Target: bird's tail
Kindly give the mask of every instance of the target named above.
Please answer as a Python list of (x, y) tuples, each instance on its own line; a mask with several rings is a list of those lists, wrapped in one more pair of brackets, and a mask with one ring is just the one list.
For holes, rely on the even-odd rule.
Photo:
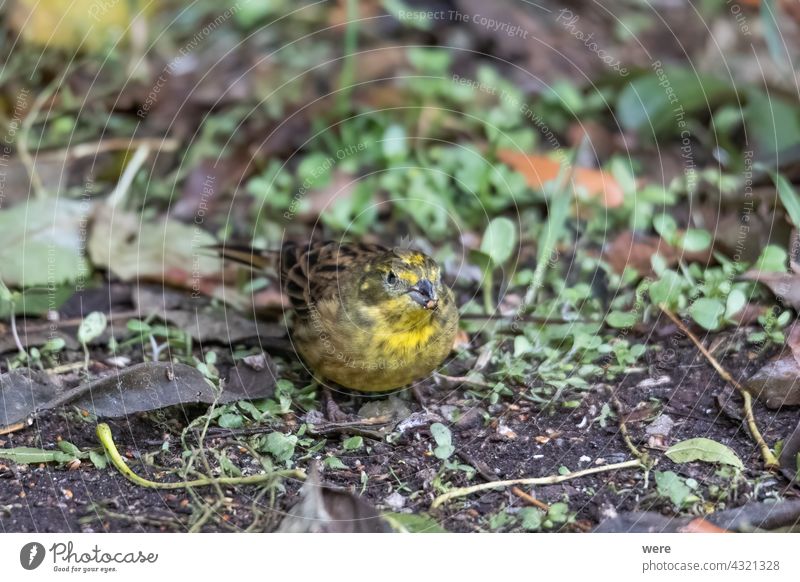
[(234, 245), (224, 243), (216, 245), (212, 245), (208, 248), (216, 252), (220, 257), (249, 267), (255, 270), (262, 270), (268, 268), (276, 268), (280, 258), (280, 252), (276, 250), (256, 249), (246, 245)]

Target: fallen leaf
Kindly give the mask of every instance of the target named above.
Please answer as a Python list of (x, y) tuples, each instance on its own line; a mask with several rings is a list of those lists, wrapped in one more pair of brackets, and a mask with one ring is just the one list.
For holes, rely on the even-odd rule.
[(630, 512), (617, 515), (600, 523), (594, 531), (598, 533), (728, 533), (728, 531), (706, 519), (685, 517), (670, 517), (654, 512)]
[(318, 470), (316, 464), (312, 464), (308, 477), (301, 490), (301, 500), (291, 508), (277, 530), (281, 533), (388, 533), (390, 529), (388, 524), (381, 516), (377, 509), (364, 500), (346, 491), (334, 489), (321, 484)]
[(737, 277), (738, 280), (756, 281), (768, 287), (778, 299), (787, 305), (797, 310), (800, 309), (800, 274), (792, 273), (766, 272), (755, 270), (750, 270)]
[(23, 420), (33, 414), (66, 405), (73, 405), (99, 417), (123, 417), (133, 413), (154, 410), (174, 405), (209, 404), (216, 402), (221, 404), (242, 400), (267, 398), (274, 392), (274, 376), (263, 374), (261, 382), (246, 385), (229, 382), (220, 394), (197, 369), (183, 364), (147, 362), (122, 370), (115, 370), (109, 375), (64, 391), (44, 373), (31, 370), (18, 370), (0, 375), (0, 422), (9, 425)]
[(712, 249), (696, 252), (689, 252), (675, 248), (659, 237), (641, 234), (630, 231), (621, 232), (604, 250), (603, 257), (616, 272), (621, 274), (626, 267), (632, 268), (643, 277), (652, 277), (656, 276), (652, 266), (652, 258), (656, 253), (663, 258), (666, 266), (670, 267), (675, 265), (682, 259), (688, 262), (698, 262), (704, 264), (708, 264), (712, 258)]
[[(559, 162), (544, 156), (529, 155), (509, 150), (499, 150), (497, 154), (499, 159), (524, 176), (529, 186), (534, 189), (541, 190), (545, 184), (557, 179), (561, 174), (562, 166)], [(594, 169), (577, 167), (574, 173), (574, 181), (577, 186), (584, 189), (588, 195), (600, 197), (604, 206), (611, 208), (619, 207), (624, 202), (624, 195), (621, 187), (613, 176), (607, 172)]]
[(723, 444), (708, 438), (699, 437), (685, 440), (677, 443), (668, 449), (665, 453), (668, 458), (674, 462), (680, 464), (695, 461), (700, 461), (723, 464), (732, 466), (741, 470), (745, 467), (742, 462), (733, 450)]
[(133, 302), (142, 319), (156, 317), (175, 326), (191, 335), (196, 341), (205, 342), (232, 343), (254, 338), (274, 338), (286, 336), (286, 327), (275, 323), (264, 323), (252, 315), (247, 316), (235, 310), (209, 306), (208, 300), (198, 301), (186, 297), (186, 293), (181, 293), (161, 287), (145, 286), (137, 286), (133, 293)]
[(19, 204), (7, 210), (0, 211), (0, 276), (6, 285), (18, 287), (44, 286), (49, 287), (90, 275), (88, 264), (82, 254), (81, 230), (85, 227), (90, 207), (80, 202), (61, 198), (36, 200), (26, 204)]
[(242, 394), (265, 394), (260, 398), (268, 398), (273, 396), (277, 377), (277, 371), (273, 362), (265, 353), (249, 356), (239, 363), (230, 371), (225, 386), (227, 390)]
[(213, 236), (196, 225), (189, 225), (167, 218), (153, 221), (145, 220), (137, 214), (101, 205), (95, 210), (92, 229), (88, 244), (89, 255), (96, 266), (106, 268), (123, 281), (142, 279), (167, 283), (186, 288), (196, 287), (202, 277), (218, 273), (221, 265), (221, 260), (204, 248), (216, 244)]

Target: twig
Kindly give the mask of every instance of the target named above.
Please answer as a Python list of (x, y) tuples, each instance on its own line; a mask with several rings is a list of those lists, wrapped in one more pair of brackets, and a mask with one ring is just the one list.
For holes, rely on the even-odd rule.
[(460, 314), (460, 320), (497, 321), (501, 323), (530, 323), (553, 324), (588, 323), (592, 323), (592, 320), (582, 319), (571, 319), (530, 315), (517, 316), (513, 314), (509, 315), (495, 314), (489, 315), (474, 313)]
[(535, 498), (529, 494), (523, 491), (517, 487), (512, 487), (511, 491), (515, 495), (530, 504), (546, 512), (550, 511), (550, 506), (547, 504)]
[(450, 376), (436, 372), (434, 376), (452, 384), (466, 384), (482, 388), (490, 389), (494, 388), (494, 384), (472, 379), (466, 376)]
[[(24, 329), (26, 333), (34, 333), (44, 331), (51, 331), (55, 325), (58, 330), (59, 328), (77, 326), (81, 324), (84, 318), (80, 317), (78, 318), (73, 318), (53, 321), (42, 324), (36, 324), (26, 325)], [(105, 314), (109, 322), (115, 318), (119, 320), (126, 320), (143, 317), (141, 310), (122, 310), (115, 312), (113, 310)]]
[(136, 175), (146, 160), (150, 150), (148, 145), (142, 144), (136, 150), (131, 160), (125, 168), (114, 190), (108, 198), (107, 203), (110, 208), (113, 208), (123, 200), (129, 189)]
[(486, 463), (478, 459), (473, 458), (470, 454), (462, 450), (457, 450), (456, 452), (457, 456), (463, 460), (467, 464), (472, 466), (485, 480), (491, 482), (500, 480), (499, 478)]
[(586, 469), (562, 475), (554, 475), (538, 478), (524, 478), (489, 482), (468, 487), (454, 489), (435, 498), (431, 506), (432, 511), (446, 502), (452, 499), (466, 496), (483, 491), (518, 485), (550, 485), (598, 473), (631, 468), (642, 467), (641, 461), (635, 459), (619, 463)]
[(623, 406), (617, 397), (612, 388), (609, 388), (608, 391), (613, 405), (616, 410), (618, 417), (618, 423), (620, 434), (629, 451), (646, 466), (651, 466), (651, 462), (648, 454), (642, 451), (636, 447), (632, 440), (626, 424), (624, 420)]
[(723, 380), (734, 386), (741, 395), (744, 401), (743, 409), (748, 430), (761, 451), (762, 458), (767, 469), (773, 470), (780, 466), (778, 460), (770, 449), (760, 432), (756, 423), (752, 407), (752, 396), (719, 362), (705, 347), (700, 341), (672, 311), (664, 305), (660, 303), (659, 308), (695, 345)]
[(27, 356), (27, 353), (22, 344), (20, 337), (19, 338), (16, 322), (16, 316), (13, 303), (12, 302), (11, 308), (10, 319), (12, 336), (20, 355)]
[(52, 375), (58, 375), (63, 373), (70, 372), (75, 370), (84, 368), (84, 362), (75, 362), (71, 363), (65, 364), (48, 369), (44, 370), (45, 373)]
[(23, 429), (27, 427), (30, 423), (25, 421), (21, 421), (4, 427), (0, 427), (0, 436), (13, 433)]
[(78, 144), (65, 149), (41, 152), (42, 156), (47, 157), (73, 159), (115, 151), (122, 151), (147, 146), (155, 150), (171, 152), (176, 150), (179, 146), (179, 141), (171, 138), (114, 138), (93, 142)]
[(302, 480), (306, 478), (305, 472), (299, 469), (275, 471), (268, 473), (243, 477), (220, 477), (216, 478), (206, 477), (187, 481), (171, 482), (156, 482), (141, 477), (132, 471), (121, 456), (114, 442), (110, 427), (105, 423), (100, 423), (96, 429), (96, 434), (113, 465), (129, 480), (142, 487), (164, 489), (181, 489), (213, 485), (217, 486), (224, 485), (244, 485), (259, 484), (272, 481), (277, 478), (294, 478)]

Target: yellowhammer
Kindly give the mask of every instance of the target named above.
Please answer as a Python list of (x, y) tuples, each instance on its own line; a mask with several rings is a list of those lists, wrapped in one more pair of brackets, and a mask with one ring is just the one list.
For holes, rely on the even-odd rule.
[[(458, 312), (452, 291), (442, 282), (440, 268), (430, 257), (419, 251), (406, 249), (390, 249), (374, 244), (351, 244), (328, 241), (303, 244), (286, 243), (282, 248), (277, 266), (283, 289), (288, 296), (295, 313), (290, 332), (294, 347), (322, 386), (327, 380), (361, 392), (381, 392), (405, 386), (427, 375), (442, 363), (451, 350), (458, 325)], [(222, 256), (261, 269), (275, 262), (274, 253), (222, 245), (218, 248)]]

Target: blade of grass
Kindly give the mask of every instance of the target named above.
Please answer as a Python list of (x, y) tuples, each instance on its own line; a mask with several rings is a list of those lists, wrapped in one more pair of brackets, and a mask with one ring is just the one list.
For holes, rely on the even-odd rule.
[(357, 47), (359, 23), (358, 0), (347, 0), (346, 4), (347, 10), (347, 22), (344, 41), (344, 61), (339, 80), (339, 86), (340, 90), (337, 95), (337, 109), (340, 113), (344, 113), (348, 109), (350, 101), (350, 96), (355, 79), (355, 55)]
[(538, 291), (542, 284), (547, 269), (551, 263), (550, 259), (557, 243), (565, 231), (565, 227), (571, 200), (572, 189), (566, 188), (572, 183), (576, 166), (575, 165), (576, 158), (579, 148), (576, 148), (571, 157), (568, 164), (563, 167), (555, 189), (550, 199), (551, 203), (549, 209), (547, 224), (537, 252), (537, 261), (532, 280), (525, 297), (525, 305), (530, 306), (534, 305)]

